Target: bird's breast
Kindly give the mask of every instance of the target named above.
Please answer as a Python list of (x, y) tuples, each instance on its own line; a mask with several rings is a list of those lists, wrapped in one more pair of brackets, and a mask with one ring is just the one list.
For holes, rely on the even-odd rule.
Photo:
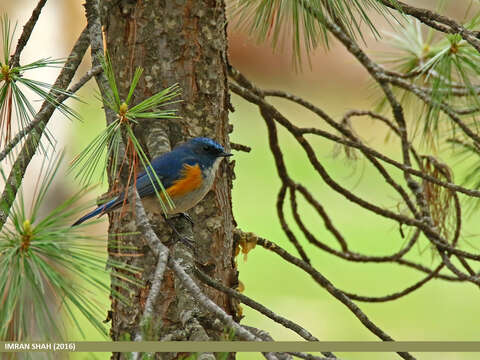
[(177, 182), (171, 187), (167, 189), (167, 191), (171, 197), (176, 207), (170, 212), (173, 214), (187, 211), (201, 201), (212, 187), (219, 164), (222, 159), (218, 159), (212, 166), (202, 170), (198, 164), (187, 168), (185, 178), (178, 181), (178, 188), (170, 190), (173, 186), (177, 185)]
[(188, 165), (186, 164), (182, 170), (180, 178), (174, 182), (171, 186), (166, 189), (169, 196), (173, 198), (183, 196), (202, 187), (204, 181), (201, 168), (198, 164), (192, 165)]

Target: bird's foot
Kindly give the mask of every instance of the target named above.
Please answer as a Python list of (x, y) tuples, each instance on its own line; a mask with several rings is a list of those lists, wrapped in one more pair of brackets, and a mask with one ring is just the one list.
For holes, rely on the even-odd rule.
[(184, 212), (178, 213), (177, 217), (181, 217), (187, 220), (192, 226), (194, 225), (194, 221), (193, 220), (189, 214)]
[[(164, 216), (165, 222), (169, 225), (176, 235), (178, 240), (192, 250), (195, 250), (194, 245), (194, 241), (185, 236), (182, 236), (176, 228), (171, 219)], [(179, 216), (182, 216), (191, 222), (192, 222), (191, 218), (186, 214), (184, 213), (180, 213)]]

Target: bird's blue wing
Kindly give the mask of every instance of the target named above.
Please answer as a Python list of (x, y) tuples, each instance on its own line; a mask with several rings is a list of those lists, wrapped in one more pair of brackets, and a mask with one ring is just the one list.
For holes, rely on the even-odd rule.
[[(194, 165), (198, 163), (198, 159), (194, 158), (191, 153), (187, 153), (178, 149), (177, 151), (170, 152), (158, 157), (151, 161), (152, 168), (154, 169), (159, 179), (162, 183), (166, 190), (182, 177), (182, 171), (185, 165)], [(154, 195), (155, 191), (152, 182), (152, 180), (158, 190), (160, 193), (160, 186), (159, 186), (155, 176), (151, 173), (151, 169), (147, 167), (146, 171), (142, 171), (138, 176), (136, 182), (136, 186), (140, 197), (144, 197)]]
[[(151, 165), (166, 190), (182, 177), (182, 171), (185, 165), (194, 165), (198, 163), (198, 159), (194, 158), (191, 152), (186, 151), (182, 147), (178, 147), (173, 151), (162, 155), (152, 160)], [(152, 181), (160, 194), (160, 188), (155, 176), (151, 173), (152, 169), (148, 168), (137, 176), (136, 183), (137, 190), (141, 198), (154, 195), (155, 192)], [(98, 215), (100, 216), (119, 207), (124, 201), (125, 193), (123, 192), (117, 196), (117, 197), (106, 203), (98, 207), (75, 222), (72, 226), (76, 226), (93, 217)]]

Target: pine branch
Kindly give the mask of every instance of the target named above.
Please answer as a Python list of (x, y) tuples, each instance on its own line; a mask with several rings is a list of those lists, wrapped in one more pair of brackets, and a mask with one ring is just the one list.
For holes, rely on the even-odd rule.
[[(473, 131), (469, 126), (462, 121), (457, 111), (453, 110), (450, 106), (444, 103), (439, 103), (433, 100), (431, 96), (421, 88), (401, 78), (395, 77), (386, 76), (386, 80), (393, 85), (404, 89), (409, 91), (415, 95), (420, 99), (426, 103), (432, 106), (436, 106), (446, 114), (466, 135), (473, 140), (478, 144), (480, 144), (480, 136)], [(479, 111), (477, 108), (475, 111)]]
[[(43, 111), (40, 111), (31, 122), (14, 136), (11, 140), (0, 153), (0, 162), (4, 160), (5, 158), (22, 139), (29, 134), (39, 126), (43, 121), (47, 108), (44, 108)], [(82, 76), (76, 84), (69, 88), (67, 92), (71, 94), (74, 94), (90, 80), (92, 76), (95, 76), (98, 72), (102, 71), (102, 67), (96, 67), (89, 70), (86, 74)], [(59, 104), (69, 98), (69, 96), (65, 94), (60, 94), (55, 98), (55, 102), (59, 103)]]
[(417, 7), (411, 6), (400, 1), (396, 0), (394, 5), (391, 0), (380, 0), (381, 3), (390, 8), (412, 16), (416, 18), (430, 27), (435, 29), (441, 32), (454, 34), (458, 33), (480, 53), (480, 32), (469, 30), (452, 19), (429, 10)]
[[(28, 136), (22, 148), (13, 165), (0, 198), (0, 231), (8, 217), (9, 212), (21, 183), (26, 170), (40, 142), (41, 135), (42, 135), (48, 122), (56, 108), (52, 103), (45, 101), (42, 106), (39, 112), (43, 114), (37, 129), (38, 134)], [(54, 87), (58, 89), (66, 89), (71, 81), (89, 45), (88, 32), (84, 29), (74, 46), (65, 64), (55, 82)]]
[(26, 45), (35, 26), (42, 10), (47, 1), (48, 0), (39, 0), (38, 4), (33, 11), (30, 18), (24, 26), (23, 31), (17, 43), (17, 46), (14, 53), (10, 59), (11, 67), (16, 67), (19, 65), (19, 61), (21, 53)]

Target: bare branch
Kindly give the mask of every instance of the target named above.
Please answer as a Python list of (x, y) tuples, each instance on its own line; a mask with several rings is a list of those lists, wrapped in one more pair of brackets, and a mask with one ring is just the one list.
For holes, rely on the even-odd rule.
[[(325, 228), (332, 233), (332, 234), (338, 242), (341, 248), (343, 253), (349, 253), (348, 246), (346, 241), (344, 237), (340, 232), (334, 225), (324, 208), (317, 199), (315, 199), (309, 191), (301, 184), (296, 184), (294, 188), (291, 187), (290, 190), (292, 206), (292, 211), (293, 211), (295, 220), (299, 219), (296, 205), (295, 196), (295, 190), (298, 190), (311, 205), (315, 208), (317, 212), (322, 218), (324, 222)], [(312, 242), (317, 244), (317, 246), (327, 246), (317, 241), (312, 240)], [(300, 227), (300, 224), (297, 220), (297, 223)]]
[[(154, 312), (154, 305), (160, 292), (161, 286), (168, 260), (169, 254), (169, 250), (159, 239), (153, 230), (150, 224), (146, 213), (136, 187), (132, 186), (129, 190), (129, 197), (135, 205), (136, 216), (135, 217), (137, 227), (141, 231), (153, 253), (157, 259), (157, 263), (156, 268), (148, 296), (145, 305), (142, 317), (139, 323), (139, 327), (140, 329), (151, 319)], [(143, 341), (143, 336), (141, 331), (139, 329), (134, 339), (136, 341)], [(138, 359), (141, 353), (134, 353), (134, 359)]]
[(309, 360), (327, 360), (336, 359), (328, 356), (326, 357), (321, 357), (317, 356), (307, 353), (294, 352), (290, 352), (291, 355), (298, 357), (302, 359)]
[(19, 61), (21, 53), (26, 45), (35, 26), (42, 10), (47, 0), (39, 0), (28, 21), (24, 26), (23, 31), (17, 43), (17, 46), (14, 53), (10, 59), (10, 67), (16, 67), (19, 65)]
[[(238, 229), (237, 229), (234, 234), (236, 238), (243, 238), (243, 241), (249, 242), (250, 241), (255, 243), (275, 253), (288, 262), (300, 268), (309, 274), (316, 282), (347, 307), (367, 329), (384, 341), (394, 341), (391, 337), (382, 330), (368, 318), (356, 304), (352, 302), (350, 298), (344, 294), (341, 290), (337, 289), (329, 280), (309, 264), (302, 260), (293, 256), (283, 249), (274, 243), (258, 236), (252, 233), (245, 233)], [(398, 354), (405, 359), (415, 359), (413, 356), (405, 352), (399, 352)]]
[(241, 151), (249, 153), (251, 150), (252, 149), (248, 146), (241, 144), (231, 142), (230, 145), (231, 148), (238, 151)]
[(311, 341), (319, 341), (319, 339), (314, 336), (308, 331), (301, 326), (290, 320), (277, 314), (265, 306), (246, 296), (235, 290), (224, 285), (210, 277), (197, 268), (195, 268), (195, 273), (200, 280), (210, 286), (229, 295), (238, 299), (245, 304), (269, 318), (287, 328), (292, 330), (306, 340)]
[[(221, 320), (227, 327), (234, 330), (236, 335), (243, 340), (252, 341), (262, 341), (261, 339), (255, 336), (244, 328), (234, 321), (232, 317), (226, 313), (216, 304), (204, 294), (198, 286), (193, 280), (177, 262), (170, 258), (168, 262), (170, 267), (181, 281), (185, 288), (189, 291), (191, 295), (199, 301), (199, 304)], [(271, 353), (267, 353), (265, 357), (270, 360), (276, 359), (275, 355)]]
[(372, 302), (374, 303), (391, 301), (396, 300), (411, 293), (419, 288), (424, 285), (432, 279), (436, 277), (441, 269), (443, 268), (445, 264), (441, 263), (434, 271), (429, 274), (423, 279), (401, 291), (394, 293), (388, 295), (375, 297), (371, 296), (364, 296), (344, 291), (342, 292), (353, 300), (361, 301), (366, 302)]

